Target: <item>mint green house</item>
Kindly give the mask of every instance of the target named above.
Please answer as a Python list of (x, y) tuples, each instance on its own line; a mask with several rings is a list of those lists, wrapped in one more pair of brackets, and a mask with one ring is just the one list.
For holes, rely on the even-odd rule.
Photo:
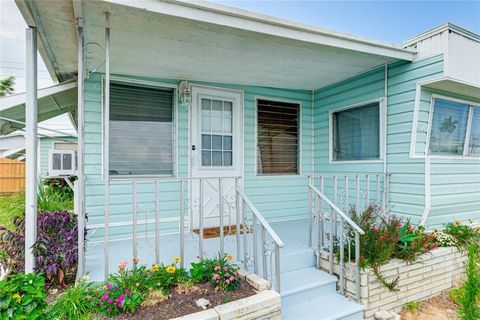
[[(199, 257), (227, 251), (248, 268), (270, 280), (282, 295), (283, 318), (361, 319), (363, 307), (332, 292), (321, 302), (309, 296), (308, 284), (332, 276), (315, 269), (315, 251), (333, 252), (333, 238), (353, 242), (363, 232), (349, 218), (350, 209), (360, 210), (371, 203), (432, 229), (453, 220), (480, 219), (480, 36), (451, 24), (432, 29), (397, 46), (208, 3), (173, 1), (111, 1), (16, 2), (28, 24), (39, 31), (38, 48), (53, 78), (60, 82), (76, 79), (78, 90), (78, 171), (76, 211), (87, 232), (79, 271), (99, 280), (115, 269), (118, 262), (139, 255), (146, 264), (180, 255), (187, 263)], [(322, 314), (301, 316), (295, 311), (300, 300), (339, 306)], [(206, 229), (219, 233), (214, 239), (204, 237)], [(303, 277), (295, 272), (308, 268), (313, 273)], [(357, 236), (345, 240), (347, 228)]]

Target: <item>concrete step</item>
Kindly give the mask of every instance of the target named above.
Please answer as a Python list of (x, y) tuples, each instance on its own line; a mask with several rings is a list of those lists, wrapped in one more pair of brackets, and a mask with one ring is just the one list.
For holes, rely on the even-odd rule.
[(281, 312), (283, 320), (297, 320), (301, 319), (322, 320), (363, 320), (363, 305), (350, 300), (333, 291), (332, 293), (314, 297), (308, 300), (288, 306), (284, 306), (282, 300), (282, 308)]
[(336, 277), (312, 267), (298, 270), (282, 273), (281, 278), (281, 286), (282, 306), (289, 306), (306, 301), (310, 300), (319, 296), (328, 294), (335, 293), (337, 279)]
[(284, 273), (302, 269), (313, 267), (315, 267), (316, 263), (316, 258), (313, 249), (303, 248), (298, 250), (288, 252), (281, 254), (280, 260), (281, 262), (281, 272)]

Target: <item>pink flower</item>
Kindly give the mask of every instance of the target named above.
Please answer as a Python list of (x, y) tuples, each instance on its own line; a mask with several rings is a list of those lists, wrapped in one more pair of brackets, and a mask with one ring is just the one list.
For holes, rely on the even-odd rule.
[(231, 282), (229, 281), (231, 280), (227, 279), (224, 281), (228, 284)]
[(128, 293), (130, 292), (129, 289), (125, 289), (125, 293), (129, 294)]
[(218, 274), (214, 274), (213, 277), (214, 280), (216, 280), (220, 279), (220, 275)]
[(132, 293), (131, 294), (130, 292), (129, 297), (132, 297)]
[(232, 277), (231, 275), (229, 279), (232, 281), (236, 278), (232, 275)]
[(135, 257), (132, 259), (134, 264), (138, 264), (140, 262), (140, 258), (139, 257)]
[(109, 298), (108, 301), (109, 304), (111, 304), (115, 301), (114, 300), (113, 298)]
[(225, 273), (224, 276), (227, 277), (230, 275), (227, 273)]
[(103, 306), (103, 303), (100, 303), (98, 304), (100, 308), (101, 307)]
[(107, 310), (107, 313), (110, 313), (110, 308), (107, 308), (106, 312)]
[(117, 304), (118, 308), (122, 308), (122, 303), (119, 303)]
[(219, 270), (222, 268), (218, 265), (214, 267), (214, 270), (218, 271)]
[(228, 271), (228, 267), (226, 266), (222, 269), (224, 269), (224, 271)]
[(118, 265), (118, 269), (120, 270), (124, 270), (127, 267), (128, 263), (128, 261), (124, 260), (125, 261), (121, 261)]
[(104, 301), (108, 299), (108, 292), (106, 292), (101, 298), (102, 301)]
[(107, 287), (107, 290), (112, 290), (113, 287), (112, 284), (108, 283), (106, 287)]

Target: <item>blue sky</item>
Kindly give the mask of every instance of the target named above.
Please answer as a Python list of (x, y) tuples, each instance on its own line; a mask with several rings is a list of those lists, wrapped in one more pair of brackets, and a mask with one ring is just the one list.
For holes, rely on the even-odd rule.
[(480, 35), (480, 1), (277, 1), (225, 1), (215, 0), (215, 2), (230, 6), (296, 21), (379, 40), (400, 44), (411, 37), (447, 22), (451, 22)]

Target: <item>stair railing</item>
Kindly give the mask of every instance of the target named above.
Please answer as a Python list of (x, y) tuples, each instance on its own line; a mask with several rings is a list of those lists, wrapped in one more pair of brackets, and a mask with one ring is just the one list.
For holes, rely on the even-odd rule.
[[(260, 262), (259, 255), (259, 246), (261, 249), (261, 255), (262, 275), (264, 279), (269, 280), (276, 291), (280, 293), (280, 248), (284, 247), (284, 243), (259, 211), (247, 196), (241, 188), (237, 185), (237, 230), (241, 230), (243, 238), (244, 268), (249, 271), (253, 269), (254, 274), (259, 274), (259, 266)], [(240, 219), (242, 225), (238, 226)], [(260, 243), (259, 240), (259, 230), (260, 232)], [(275, 281), (272, 280), (275, 276)], [(273, 255), (274, 263), (272, 260)]]
[[(313, 223), (315, 222), (318, 226), (318, 236), (317, 253), (320, 260), (322, 253), (328, 253), (328, 270), (330, 274), (334, 274), (334, 259), (337, 258), (339, 262), (339, 284), (340, 292), (345, 296), (345, 277), (344, 273), (345, 265), (345, 261), (350, 263), (354, 262), (355, 275), (353, 280), (355, 285), (355, 299), (360, 302), (360, 235), (364, 234), (363, 230), (345, 213), (322, 192), (313, 185), (310, 180), (308, 185), (309, 241), (309, 245), (312, 246)], [(322, 209), (325, 204), (330, 209), (325, 213)], [(347, 260), (345, 257), (345, 246), (347, 249)], [(354, 259), (352, 259), (352, 246), (354, 251)]]

